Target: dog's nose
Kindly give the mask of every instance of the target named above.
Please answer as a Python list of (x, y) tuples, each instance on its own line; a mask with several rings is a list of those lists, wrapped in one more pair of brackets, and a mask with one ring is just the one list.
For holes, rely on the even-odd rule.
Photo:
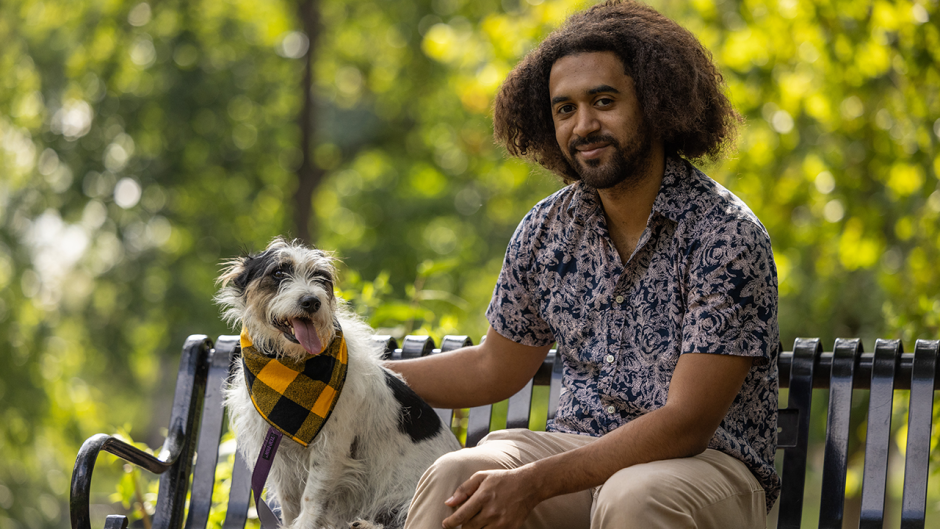
[(318, 311), (321, 305), (321, 303), (318, 297), (312, 295), (301, 297), (300, 304), (301, 308), (307, 312), (314, 313)]

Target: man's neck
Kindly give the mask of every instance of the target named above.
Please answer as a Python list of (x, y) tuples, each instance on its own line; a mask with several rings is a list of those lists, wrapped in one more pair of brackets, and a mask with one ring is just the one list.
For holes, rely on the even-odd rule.
[(665, 167), (665, 158), (662, 144), (655, 143), (650, 160), (642, 177), (608, 189), (598, 190), (611, 239), (623, 263), (626, 263), (634, 251), (645, 228), (654, 203), (660, 189)]

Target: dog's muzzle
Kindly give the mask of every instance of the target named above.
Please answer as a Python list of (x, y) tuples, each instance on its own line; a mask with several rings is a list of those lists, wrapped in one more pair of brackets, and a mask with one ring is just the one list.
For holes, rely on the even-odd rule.
[(301, 345), (311, 355), (318, 355), (324, 351), (325, 347), (311, 317), (318, 312), (323, 304), (316, 295), (305, 295), (299, 300), (298, 305), (304, 313), (310, 316), (290, 317), (284, 320), (270, 322), (274, 327), (281, 331), (285, 338), (293, 343)]
[(302, 297), (299, 304), (302, 309), (309, 314), (315, 314), (319, 310), (321, 306), (321, 302), (317, 296), (311, 295), (306, 296)]

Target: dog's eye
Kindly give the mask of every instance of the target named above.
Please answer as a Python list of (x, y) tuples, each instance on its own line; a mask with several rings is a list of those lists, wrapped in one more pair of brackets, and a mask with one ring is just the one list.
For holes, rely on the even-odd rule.
[(278, 269), (273, 272), (272, 277), (276, 280), (280, 281), (284, 280), (288, 278), (288, 273), (282, 269)]

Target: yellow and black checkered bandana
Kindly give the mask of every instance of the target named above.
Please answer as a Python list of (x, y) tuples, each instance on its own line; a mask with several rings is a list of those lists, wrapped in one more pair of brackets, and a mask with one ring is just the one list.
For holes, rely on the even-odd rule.
[(348, 361), (346, 343), (339, 323), (335, 322), (336, 336), (325, 350), (319, 355), (312, 355), (299, 362), (265, 356), (255, 349), (246, 329), (241, 332), (242, 359), (247, 384), (253, 404), (265, 420), (284, 434), (304, 446), (308, 445), (319, 432), (329, 417), (341, 393), (346, 377)]

